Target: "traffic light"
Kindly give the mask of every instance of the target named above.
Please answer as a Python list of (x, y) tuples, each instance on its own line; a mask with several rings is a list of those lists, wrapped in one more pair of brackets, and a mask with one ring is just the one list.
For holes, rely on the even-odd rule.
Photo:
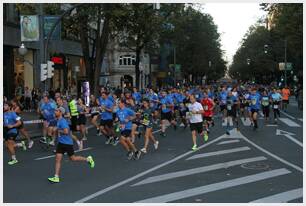
[(54, 62), (50, 61), (48, 61), (47, 64), (48, 71), (47, 74), (48, 72), (47, 76), (48, 78), (52, 78), (54, 74)]
[(47, 64), (41, 64), (41, 72), (40, 79), (41, 81), (45, 81), (47, 79), (47, 75), (48, 71), (47, 68)]
[(264, 51), (267, 55), (268, 51), (268, 45), (266, 45), (268, 44), (264, 45)]

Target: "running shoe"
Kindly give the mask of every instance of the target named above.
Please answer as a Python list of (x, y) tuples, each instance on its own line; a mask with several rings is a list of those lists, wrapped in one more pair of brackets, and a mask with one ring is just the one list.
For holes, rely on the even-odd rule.
[(182, 127), (186, 126), (182, 123), (178, 126)]
[(25, 152), (27, 149), (26, 145), (24, 141), (21, 141), (22, 148)]
[(88, 163), (90, 167), (90, 168), (94, 168), (95, 167), (95, 163), (92, 157), (93, 156), (88, 156), (87, 159)]
[(87, 141), (88, 140), (86, 136), (85, 135), (82, 139), (82, 141)]
[(13, 165), (19, 162), (18, 161), (17, 159), (13, 159), (15, 160), (10, 160), (8, 163), (8, 165)]
[(48, 178), (49, 181), (53, 183), (59, 183), (60, 181), (59, 177), (53, 176), (55, 177), (52, 177)]
[(203, 138), (204, 136), (204, 141), (207, 142), (208, 140), (208, 134), (206, 133), (205, 132)]
[(32, 140), (30, 140), (28, 144), (28, 148), (31, 149), (33, 147), (34, 141)]
[(154, 147), (156, 151), (157, 150), (159, 145), (159, 141), (157, 141), (154, 143)]
[(196, 143), (194, 146), (193, 144), (192, 150), (194, 151), (198, 150)]
[(141, 151), (136, 151), (134, 154), (134, 159), (136, 160), (140, 159), (141, 153)]
[(159, 134), (163, 137), (166, 137), (166, 134), (163, 132), (162, 132)]
[(42, 137), (39, 141), (41, 143), (46, 144), (47, 142), (47, 138), (46, 137)]
[(142, 148), (141, 151), (142, 153), (146, 154), (147, 152), (146, 148)]
[(55, 141), (53, 140), (49, 142), (49, 145), (54, 146), (55, 146)]
[(226, 134), (229, 135), (230, 135), (230, 133), (227, 129)]
[(138, 139), (140, 139), (142, 134), (141, 132), (138, 132), (138, 136), (137, 134)]
[(131, 151), (130, 150), (127, 154), (128, 160), (132, 160), (130, 159), (133, 157), (134, 153)]
[(110, 144), (112, 141), (112, 137), (108, 137), (108, 138), (105, 143), (106, 144)]
[(120, 138), (118, 137), (114, 138), (114, 139), (112, 143), (113, 146), (116, 146), (119, 142)]

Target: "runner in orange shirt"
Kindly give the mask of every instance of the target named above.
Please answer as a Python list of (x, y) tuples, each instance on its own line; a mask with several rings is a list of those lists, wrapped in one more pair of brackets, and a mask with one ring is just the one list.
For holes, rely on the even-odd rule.
[(282, 106), (284, 107), (282, 107), (285, 112), (289, 103), (290, 89), (289, 90), (288, 86), (285, 86), (282, 90), (282, 101), (283, 105)]

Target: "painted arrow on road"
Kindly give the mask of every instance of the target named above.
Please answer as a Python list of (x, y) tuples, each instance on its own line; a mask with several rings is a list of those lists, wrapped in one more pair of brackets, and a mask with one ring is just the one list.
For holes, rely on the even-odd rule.
[(291, 136), (295, 135), (296, 134), (292, 133), (282, 130), (278, 129), (276, 131), (276, 135), (281, 135), (286, 137), (300, 146), (303, 147), (303, 143), (300, 142)]

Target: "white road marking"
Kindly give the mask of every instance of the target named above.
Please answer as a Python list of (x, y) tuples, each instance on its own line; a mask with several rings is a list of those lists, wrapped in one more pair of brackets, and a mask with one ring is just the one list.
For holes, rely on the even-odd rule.
[[(96, 192), (81, 199), (76, 201), (76, 203), (83, 203), (90, 200), (94, 198), (110, 191), (119, 187), (132, 181), (149, 173), (153, 171), (157, 170), (174, 162), (180, 159), (193, 153), (195, 152), (193, 151), (189, 151), (179, 156), (161, 164), (154, 167), (136, 175), (123, 181), (119, 182), (116, 184), (106, 188), (100, 190)], [(199, 150), (213, 144), (221, 139), (226, 137), (226, 135), (223, 135), (197, 148), (199, 149)]]
[(279, 157), (259, 146), (251, 141), (247, 138), (241, 134), (240, 134), (242, 139), (243, 139), (258, 149), (274, 158), (287, 165), (288, 166), (289, 166), (301, 172), (303, 172), (303, 169), (302, 168), (291, 163)]
[(221, 142), (216, 145), (221, 145), (235, 143), (240, 142), (240, 140), (236, 139), (238, 140), (230, 140)]
[[(33, 159), (36, 160), (41, 160), (51, 158), (56, 156), (54, 155), (49, 155), (51, 156), (47, 156), (39, 158)], [(94, 149), (91, 147), (87, 147), (89, 148), (84, 148), (83, 150), (79, 150), (73, 151), (76, 153), (89, 150)]]
[(270, 127), (277, 127), (279, 125), (275, 124), (268, 124), (265, 126)]
[(281, 110), (280, 109), (280, 113), (281, 113), (288, 117), (292, 119), (294, 119), (296, 118), (292, 116)]
[(251, 124), (250, 118), (248, 116), (244, 121), (244, 118), (241, 118), (241, 120), (244, 126), (250, 126)]
[(288, 174), (292, 172), (284, 168), (281, 169), (278, 169), (270, 171), (268, 171), (256, 174), (225, 181), (211, 184), (181, 191), (168, 194), (150, 198), (138, 201), (135, 203), (164, 203), (186, 198), (198, 195), (206, 194), (207, 193), (220, 190), (237, 186), (255, 182), (275, 177)]
[(197, 174), (215, 170), (228, 168), (234, 166), (246, 163), (254, 162), (259, 161), (266, 160), (266, 158), (262, 156), (258, 157), (251, 158), (236, 160), (227, 162), (219, 163), (207, 166), (201, 167), (185, 170), (174, 172), (169, 173), (161, 175), (149, 177), (131, 186), (137, 186), (155, 182), (158, 182), (185, 176)]
[(285, 203), (290, 201), (293, 200), (303, 197), (303, 188), (300, 188), (296, 189), (284, 192), (270, 196), (259, 199), (251, 202), (252, 203)]
[(284, 136), (288, 138), (290, 140), (302, 147), (303, 147), (303, 143), (299, 141), (292, 137), (292, 135), (296, 135), (293, 133), (291, 133), (283, 130), (277, 129), (276, 131), (276, 135), (279, 136)]
[(291, 120), (287, 118), (280, 118), (278, 119), (287, 125), (291, 127), (300, 127), (300, 125)]
[(250, 148), (248, 147), (240, 147), (232, 149), (218, 151), (214, 152), (205, 153), (192, 156), (189, 158), (185, 160), (190, 160), (194, 159), (203, 158), (211, 156), (221, 155), (226, 154), (238, 152), (250, 150)]

